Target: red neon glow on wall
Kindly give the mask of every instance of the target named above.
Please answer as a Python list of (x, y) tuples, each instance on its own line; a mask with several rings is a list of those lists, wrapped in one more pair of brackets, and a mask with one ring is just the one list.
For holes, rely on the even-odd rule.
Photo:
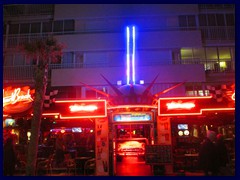
[(4, 107), (8, 105), (13, 104), (14, 104), (18, 102), (23, 102), (23, 100), (26, 104), (28, 102), (32, 102), (33, 100), (30, 93), (30, 89), (27, 90), (26, 94), (23, 94), (24, 91), (21, 91), (21, 88), (17, 88), (15, 89), (14, 89), (12, 93), (11, 94), (11, 95), (4, 96), (5, 95), (4, 90), (3, 88), (3, 108)]
[(182, 101), (175, 102), (173, 101), (171, 102), (166, 104), (168, 110), (177, 109), (191, 109), (195, 107), (195, 104), (191, 102), (187, 102), (183, 103)]
[(98, 109), (98, 107), (94, 105), (87, 105), (87, 106), (75, 104), (70, 106), (69, 107), (70, 111), (72, 112), (76, 112), (85, 111), (92, 112)]

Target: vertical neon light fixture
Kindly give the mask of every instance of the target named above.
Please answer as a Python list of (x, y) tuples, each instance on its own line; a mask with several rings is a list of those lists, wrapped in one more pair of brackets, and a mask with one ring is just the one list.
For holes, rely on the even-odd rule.
[(135, 84), (135, 26), (133, 26), (132, 29), (132, 41), (133, 39), (132, 46), (132, 83)]
[(129, 27), (127, 27), (127, 56), (126, 54), (127, 62), (127, 73), (126, 71), (127, 75), (127, 84), (129, 84), (130, 78), (130, 54), (129, 50), (130, 52), (129, 48), (130, 44), (129, 46), (130, 42), (130, 34)]
[(130, 28), (127, 26), (126, 30), (127, 36), (127, 52), (126, 56), (127, 60), (127, 84), (135, 84), (135, 34), (135, 26), (132, 26), (132, 30), (130, 32)]

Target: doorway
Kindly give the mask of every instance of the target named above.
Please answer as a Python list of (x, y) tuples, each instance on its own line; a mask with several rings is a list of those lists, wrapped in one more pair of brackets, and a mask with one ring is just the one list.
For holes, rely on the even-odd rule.
[(114, 167), (116, 176), (151, 176), (152, 174), (151, 167), (145, 163), (145, 146), (150, 143), (153, 135), (153, 125), (150, 123), (146, 124), (142, 123), (141, 124), (137, 123), (131, 123), (133, 124), (128, 123), (126, 124), (120, 124), (114, 125), (115, 137), (113, 145), (114, 151)]

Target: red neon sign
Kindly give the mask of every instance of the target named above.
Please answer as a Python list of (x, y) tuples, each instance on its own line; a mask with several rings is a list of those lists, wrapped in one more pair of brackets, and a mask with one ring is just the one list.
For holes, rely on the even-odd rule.
[(171, 102), (166, 104), (168, 110), (177, 109), (191, 109), (195, 107), (195, 104), (192, 102), (187, 102), (183, 103), (182, 101), (175, 102), (173, 101)]
[(75, 104), (70, 106), (69, 107), (70, 111), (73, 112), (82, 112), (80, 111), (84, 112), (85, 111), (92, 112), (98, 109), (98, 107), (94, 105), (87, 105), (87, 106)]
[(158, 107), (158, 115), (161, 116), (170, 116), (189, 115), (200, 115), (204, 112), (209, 111), (231, 111), (231, 112), (235, 111), (235, 107), (229, 107), (229, 104), (220, 103), (220, 104), (213, 100), (211, 96), (205, 96), (201, 97), (184, 97), (164, 98), (159, 98)]
[(72, 119), (91, 118), (97, 118), (106, 117), (107, 115), (106, 100), (57, 100), (59, 101), (55, 101), (55, 108), (58, 109), (60, 119)]
[(20, 90), (22, 89), (21, 88), (17, 88), (16, 90), (15, 88), (9, 97), (8, 95), (4, 96), (5, 95), (4, 90), (3, 88), (3, 107), (8, 106), (6, 105), (14, 104), (18, 102), (22, 102), (24, 101), (25, 103), (32, 102), (33, 100), (30, 93), (30, 89), (27, 90), (26, 94), (21, 94), (24, 92)]
[(3, 112), (10, 114), (21, 113), (31, 108), (33, 100), (32, 95), (34, 92), (34, 90), (30, 90), (28, 86), (25, 87), (12, 89), (11, 87), (10, 87), (3, 89)]

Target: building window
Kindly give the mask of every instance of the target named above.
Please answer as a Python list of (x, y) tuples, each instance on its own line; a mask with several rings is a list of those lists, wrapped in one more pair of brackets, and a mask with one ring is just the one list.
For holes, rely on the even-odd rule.
[(7, 54), (9, 55), (5, 55), (4, 58), (4, 66), (13, 66), (13, 55), (11, 54)]
[(83, 52), (75, 52), (75, 63), (76, 67), (79, 67), (77, 68), (83, 67), (84, 57), (83, 56)]
[(66, 87), (60, 87), (56, 88), (59, 90), (57, 97), (61, 99), (61, 98), (64, 99), (64, 98), (68, 99), (70, 98), (75, 99), (77, 96), (77, 94), (81, 93), (81, 90), (79, 90), (79, 87), (76, 87), (68, 86)]
[(30, 24), (28, 23), (23, 23), (25, 24), (20, 24), (20, 34), (28, 34), (30, 31)]
[(181, 52), (182, 65), (183, 64), (188, 64), (203, 63), (205, 67), (205, 70), (224, 71), (227, 70), (233, 70), (234, 58), (231, 52), (232, 51), (234, 51), (235, 50), (230, 48), (232, 47), (208, 47), (204, 48), (182, 48), (180, 52)]
[(192, 48), (182, 48), (180, 51), (181, 55), (181, 59), (184, 60), (186, 60), (193, 59), (193, 55)]
[(222, 8), (227, 9), (225, 8), (229, 9), (232, 9), (236, 6), (233, 4), (200, 4), (198, 5), (200, 10), (206, 9), (204, 10), (209, 9), (224, 9)]
[(65, 20), (64, 23), (64, 31), (74, 31), (74, 20)]
[(219, 26), (225, 26), (224, 15), (222, 14), (216, 14), (216, 19), (218, 27)]
[(200, 14), (198, 18), (199, 18), (199, 26), (207, 26), (207, 18), (206, 14)]
[(216, 26), (217, 24), (216, 23), (215, 14), (208, 14), (207, 16), (208, 26)]
[(31, 33), (40, 33), (41, 31), (41, 23), (31, 23)]
[(66, 52), (63, 54), (62, 63), (63, 64), (73, 64), (74, 63), (73, 60), (73, 53), (71, 52)]
[(10, 24), (9, 29), (9, 34), (18, 34), (19, 32), (19, 24)]
[[(105, 99), (103, 98), (107, 97), (102, 94), (97, 92), (97, 91), (86, 89), (86, 98), (100, 98)], [(96, 89), (103, 92), (104, 93), (108, 93), (107, 90), (107, 88), (105, 87), (100, 87), (96, 88)]]
[(53, 31), (56, 32), (63, 32), (63, 21), (54, 21), (54, 26)]
[(234, 14), (226, 14), (226, 25), (229, 26), (235, 26), (235, 19)]
[(7, 34), (6, 33), (7, 25), (5, 24), (3, 24), (3, 35)]
[(43, 22), (42, 32), (52, 32), (52, 22)]
[(187, 17), (188, 21), (188, 26), (191, 27), (196, 27), (196, 21), (195, 16), (192, 15)]
[(179, 16), (179, 26), (182, 27), (187, 27), (187, 20), (186, 16)]
[[(198, 16), (199, 20), (199, 26), (234, 26), (235, 24), (235, 18), (234, 14), (201, 14)], [(225, 23), (225, 19), (226, 17), (226, 21)]]
[(25, 65), (25, 59), (24, 55), (20, 54), (16, 54), (14, 60), (14, 65), (16, 66), (20, 66)]
[(182, 15), (180, 16), (179, 17), (179, 26), (182, 27), (196, 27), (196, 20), (194, 15)]

